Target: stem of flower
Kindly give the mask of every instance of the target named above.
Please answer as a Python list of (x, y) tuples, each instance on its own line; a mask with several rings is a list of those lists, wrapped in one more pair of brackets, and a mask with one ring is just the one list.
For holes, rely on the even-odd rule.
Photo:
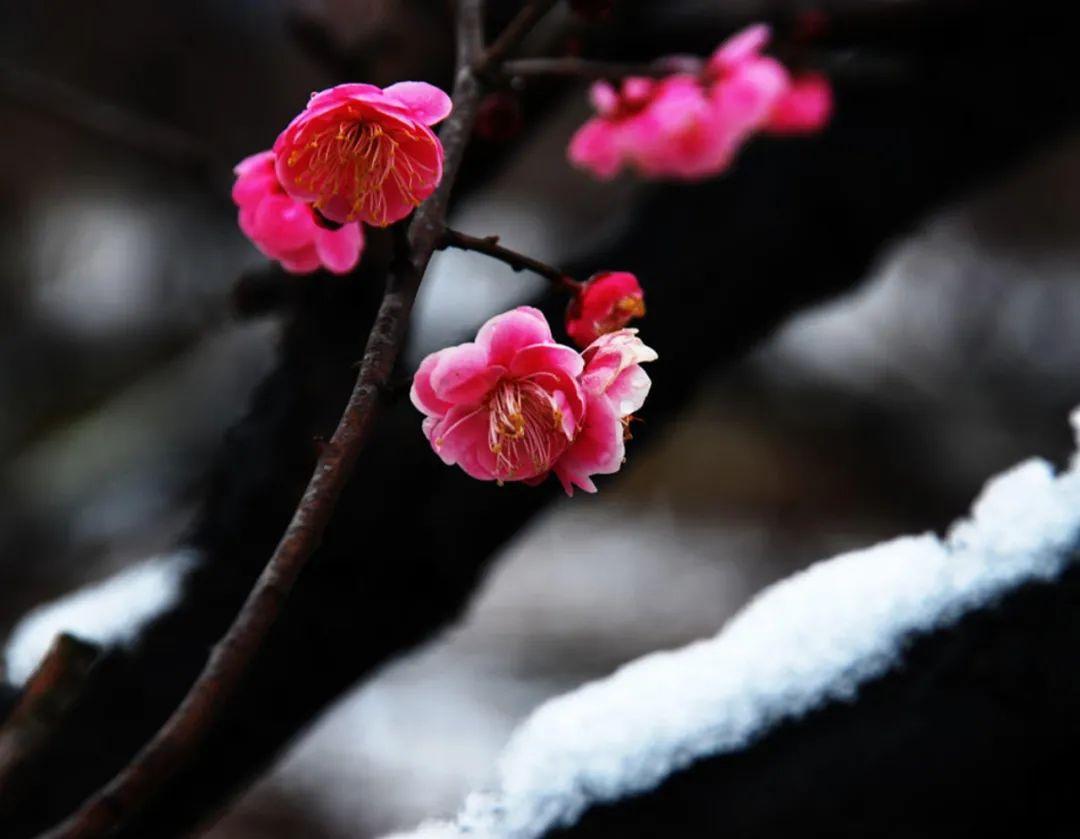
[(530, 271), (548, 279), (555, 288), (564, 291), (574, 293), (583, 285), (556, 268), (533, 258), (506, 248), (498, 244), (499, 236), (476, 237), (446, 227), (437, 245), (438, 249), (454, 248), (481, 253), (503, 262), (515, 271)]
[(705, 63), (697, 59), (680, 57), (677, 61), (665, 60), (638, 64), (595, 61), (567, 56), (567, 58), (529, 58), (505, 62), (502, 66), (502, 74), (508, 78), (570, 78), (588, 80), (604, 80), (615, 81), (630, 77), (660, 78), (678, 72), (698, 75), (703, 69)]
[(558, 0), (530, 0), (472, 65), (474, 73), (480, 78), (486, 78), (500, 68), (508, 56), (520, 43), (542, 17), (555, 6)]

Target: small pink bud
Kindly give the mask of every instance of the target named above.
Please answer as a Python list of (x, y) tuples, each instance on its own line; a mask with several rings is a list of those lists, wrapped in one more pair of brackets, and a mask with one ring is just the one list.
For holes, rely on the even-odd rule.
[(635, 275), (627, 272), (602, 272), (596, 274), (578, 288), (566, 311), (566, 331), (578, 346), (586, 347), (602, 335), (621, 329), (635, 319), (645, 315), (644, 294)]
[(422, 82), (401, 82), (384, 89), (365, 84), (345, 84), (314, 94), (306, 107), (279, 136), (274, 145), (278, 179), (291, 197), (313, 205), (325, 218), (340, 224), (358, 221), (383, 228), (405, 217), (432, 193), (442, 177), (444, 150), (430, 126), (444, 119), (451, 110), (451, 100), (442, 90)]

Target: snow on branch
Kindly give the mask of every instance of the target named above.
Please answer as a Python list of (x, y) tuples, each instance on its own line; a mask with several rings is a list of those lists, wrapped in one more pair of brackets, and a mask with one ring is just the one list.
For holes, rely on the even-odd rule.
[(197, 562), (197, 552), (186, 549), (151, 558), (105, 580), (85, 587), (56, 601), (39, 606), (27, 614), (13, 630), (1, 657), (8, 680), (14, 685), (21, 687), (37, 668), (58, 635), (68, 633), (84, 640), (105, 646), (124, 645), (134, 642), (144, 626), (174, 605), (180, 598), (184, 576)]
[[(519, 727), (501, 757), (495, 788), (471, 795), (453, 823), (429, 823), (407, 836), (413, 839), (438, 839), (455, 836), (526, 839), (575, 822), (589, 807), (653, 789), (673, 773), (702, 758), (741, 750), (778, 725), (832, 702), (853, 700), (862, 685), (896, 667), (912, 638), (943, 628), (1025, 583), (1056, 578), (1075, 557), (1080, 525), (1080, 456), (1076, 454), (1069, 468), (1058, 476), (1045, 460), (1031, 459), (992, 479), (974, 504), (970, 518), (955, 523), (944, 540), (932, 534), (907, 536), (824, 560), (764, 590), (714, 637), (675, 651), (652, 654), (626, 665), (611, 676), (544, 703)], [(1080, 439), (1080, 409), (1073, 413), (1072, 424)]]

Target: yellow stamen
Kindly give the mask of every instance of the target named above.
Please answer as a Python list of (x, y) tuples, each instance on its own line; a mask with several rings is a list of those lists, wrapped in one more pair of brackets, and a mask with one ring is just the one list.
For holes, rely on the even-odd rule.
[(401, 129), (389, 131), (378, 123), (363, 120), (354, 114), (353, 118), (313, 128), (303, 145), (292, 152), (287, 159), (287, 166), (293, 170), (293, 183), (319, 196), (314, 203), (316, 209), (324, 208), (334, 198), (344, 199), (350, 207), (346, 220), (351, 221), (361, 218), (377, 226), (385, 226), (390, 220), (386, 190), (392, 184), (413, 207), (422, 202), (422, 191), (435, 172), (402, 149), (402, 140), (420, 140), (420, 135)]

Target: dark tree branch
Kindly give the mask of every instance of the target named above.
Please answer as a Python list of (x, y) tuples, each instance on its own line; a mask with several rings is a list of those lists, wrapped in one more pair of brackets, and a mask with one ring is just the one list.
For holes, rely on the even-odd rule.
[(506, 248), (498, 244), (499, 236), (476, 237), (446, 227), (437, 245), (437, 249), (455, 248), (484, 254), (502, 262), (516, 271), (530, 271), (550, 281), (554, 289), (571, 292), (577, 291), (581, 284), (560, 270), (541, 261)]
[(20, 774), (46, 741), (54, 735), (57, 727), (81, 692), (91, 667), (100, 654), (99, 648), (67, 634), (60, 634), (54, 641), (42, 662), (27, 682), (17, 703), (0, 728), (0, 790), (7, 794), (17, 790)]
[(496, 72), (537, 23), (557, 4), (560, 0), (529, 0), (521, 10), (476, 61), (473, 65), (474, 72), (479, 78), (484, 78)]
[(599, 61), (574, 57), (554, 58), (526, 58), (505, 62), (501, 73), (508, 78), (571, 78), (587, 80), (619, 80), (632, 76), (657, 78), (669, 75), (674, 71), (695, 73), (700, 72), (704, 63), (696, 59), (680, 59), (677, 64), (664, 60), (647, 63), (631, 63)]

